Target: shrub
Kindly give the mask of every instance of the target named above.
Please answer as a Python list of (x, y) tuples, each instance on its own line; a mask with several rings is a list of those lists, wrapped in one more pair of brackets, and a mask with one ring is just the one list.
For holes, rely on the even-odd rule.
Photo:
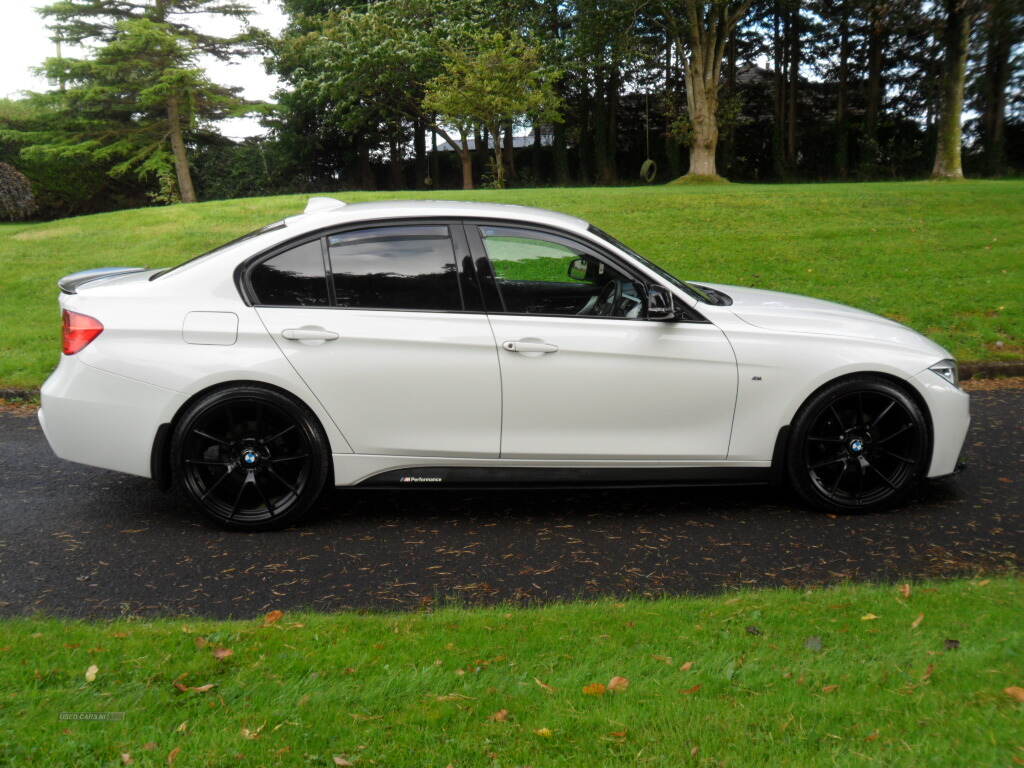
[(18, 221), (27, 219), (37, 208), (31, 184), (27, 178), (15, 168), (9, 164), (0, 162), (0, 216), (11, 221)]

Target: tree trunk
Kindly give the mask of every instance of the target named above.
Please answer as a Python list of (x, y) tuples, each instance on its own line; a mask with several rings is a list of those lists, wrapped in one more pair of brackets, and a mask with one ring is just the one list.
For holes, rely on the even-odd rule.
[(458, 151), (461, 160), (462, 180), (462, 188), (465, 190), (472, 190), (474, 186), (473, 171), (472, 152), (467, 148), (463, 148)]
[(540, 184), (543, 176), (542, 171), (542, 135), (543, 129), (541, 123), (533, 122), (533, 141), (531, 153), (531, 169), (534, 185)]
[(718, 127), (715, 115), (715, 109), (705, 96), (699, 100), (695, 99), (695, 109), (690, 113), (693, 126), (693, 136), (690, 146), (690, 163), (687, 176), (717, 176), (716, 155), (718, 139)]
[(800, 5), (798, 0), (790, 10), (790, 20), (788, 25), (789, 39), (789, 82), (787, 96), (787, 119), (786, 164), (791, 173), (796, 168), (797, 116), (797, 98), (799, 82), (800, 46)]
[(404, 185), (402, 150), (401, 142), (393, 138), (389, 140), (389, 155), (390, 161), (389, 166), (390, 184), (392, 189), (397, 190), (402, 189)]
[(966, 64), (973, 16), (961, 0), (946, 0), (947, 15), (943, 35), (944, 60), (941, 88), (942, 100), (938, 123), (938, 133), (935, 160), (932, 172), (932, 179), (962, 179), (961, 153), (962, 135), (961, 121), (966, 73)]
[(1004, 174), (1005, 154), (1005, 117), (1008, 85), (1011, 74), (1010, 57), (1014, 43), (1013, 16), (1007, 0), (995, 0), (989, 12), (986, 39), (986, 51), (982, 84), (982, 142), (984, 167), (986, 175), (997, 176)]
[(431, 151), (429, 157), (429, 172), (431, 181), (430, 186), (431, 189), (438, 189), (441, 183), (440, 174), (440, 160), (437, 148), (437, 131), (431, 130)]
[(555, 183), (559, 185), (567, 185), (569, 182), (569, 169), (565, 122), (554, 123), (553, 130), (553, 144), (552, 149), (553, 155)]
[(513, 125), (510, 123), (505, 126), (504, 133), (504, 143), (503, 158), (506, 171), (506, 178), (510, 180), (515, 180), (516, 174), (514, 156), (514, 148)]
[(475, 127), (474, 134), (476, 158), (476, 165), (479, 173), (483, 174), (486, 170), (489, 160), (489, 143), (488, 139), (489, 135), (487, 127)]
[(784, 34), (782, 27), (782, 10), (779, 0), (776, 0), (773, 16), (774, 89), (774, 119), (772, 137), (772, 151), (773, 171), (776, 178), (782, 179), (787, 175), (784, 144), (786, 113), (785, 109), (786, 99), (786, 79), (785, 75), (787, 55), (783, 40)]
[(424, 122), (422, 118), (417, 118), (414, 125), (414, 151), (415, 161), (414, 165), (415, 171), (414, 188), (421, 189), (425, 186), (425, 179), (428, 174), (426, 151), (426, 130)]
[(360, 187), (365, 190), (372, 190), (376, 188), (376, 181), (370, 161), (370, 146), (368, 137), (363, 137), (359, 143), (358, 152), (358, 158), (360, 183)]
[(849, 138), (848, 105), (849, 32), (849, 13), (844, 3), (840, 24), (840, 44), (836, 115), (836, 174), (841, 179), (847, 179), (849, 166)]
[(167, 101), (167, 113), (169, 136), (180, 196), (183, 203), (195, 203), (197, 199), (191, 175), (183, 134), (178, 96), (173, 94)]
[(884, 12), (877, 4), (872, 7), (869, 20), (869, 41), (868, 62), (869, 68), (867, 86), (865, 97), (865, 110), (861, 159), (861, 165), (865, 173), (870, 176), (876, 175), (880, 159), (879, 148), (878, 129), (882, 108), (883, 81), (882, 83), (883, 56), (887, 35), (882, 16)]
[(495, 166), (495, 176), (494, 183), (496, 188), (500, 189), (504, 189), (505, 185), (505, 172), (502, 154), (501, 137), (501, 130), (500, 125), (495, 124), (490, 130), (494, 142), (493, 146)]

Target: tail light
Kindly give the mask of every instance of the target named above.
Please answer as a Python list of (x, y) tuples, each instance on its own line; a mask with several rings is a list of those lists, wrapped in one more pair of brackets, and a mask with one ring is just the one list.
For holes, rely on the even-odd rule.
[(73, 355), (80, 351), (95, 339), (104, 329), (102, 323), (90, 316), (64, 309), (63, 313), (62, 326), (62, 350), (65, 355)]

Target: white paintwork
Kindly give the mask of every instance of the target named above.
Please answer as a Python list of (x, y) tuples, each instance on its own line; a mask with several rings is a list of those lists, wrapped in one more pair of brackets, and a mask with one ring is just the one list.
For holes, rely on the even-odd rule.
[[(190, 398), (214, 385), (240, 380), (284, 388), (308, 406), (324, 427), (333, 453), (336, 483), (349, 485), (386, 470), (423, 465), (610, 467), (768, 466), (777, 434), (812, 392), (840, 375), (879, 371), (909, 383), (926, 402), (935, 437), (929, 476), (952, 472), (969, 423), (967, 395), (926, 369), (950, 353), (910, 329), (859, 310), (803, 297), (729, 286), (715, 286), (735, 299), (732, 307), (707, 305), (665, 282), (678, 301), (701, 311), (710, 324), (449, 313), (247, 307), (240, 297), (232, 274), (247, 257), (306, 233), (363, 221), (434, 217), (495, 219), (554, 227), (615, 251), (587, 231), (587, 223), (572, 216), (524, 207), (461, 202), (403, 201), (341, 206), (317, 202), (308, 213), (288, 218), (285, 226), (220, 249), (152, 281), (153, 270), (95, 279), (60, 297), (61, 306), (100, 318), (105, 331), (75, 357), (64, 357), (43, 387), (40, 419), (52, 448), (62, 458), (148, 477), (150, 452), (158, 425), (169, 422)], [(633, 266), (656, 284), (662, 281), (642, 263)], [(233, 341), (228, 342), (228, 313), (237, 319)], [(528, 345), (516, 352), (502, 348), (507, 340)]]

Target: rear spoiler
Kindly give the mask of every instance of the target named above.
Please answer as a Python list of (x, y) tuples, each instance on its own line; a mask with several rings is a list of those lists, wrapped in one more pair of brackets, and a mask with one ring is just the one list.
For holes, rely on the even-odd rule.
[(145, 267), (107, 267), (81, 271), (62, 277), (57, 284), (63, 294), (75, 294), (78, 287), (92, 281), (109, 277), (146, 271)]

